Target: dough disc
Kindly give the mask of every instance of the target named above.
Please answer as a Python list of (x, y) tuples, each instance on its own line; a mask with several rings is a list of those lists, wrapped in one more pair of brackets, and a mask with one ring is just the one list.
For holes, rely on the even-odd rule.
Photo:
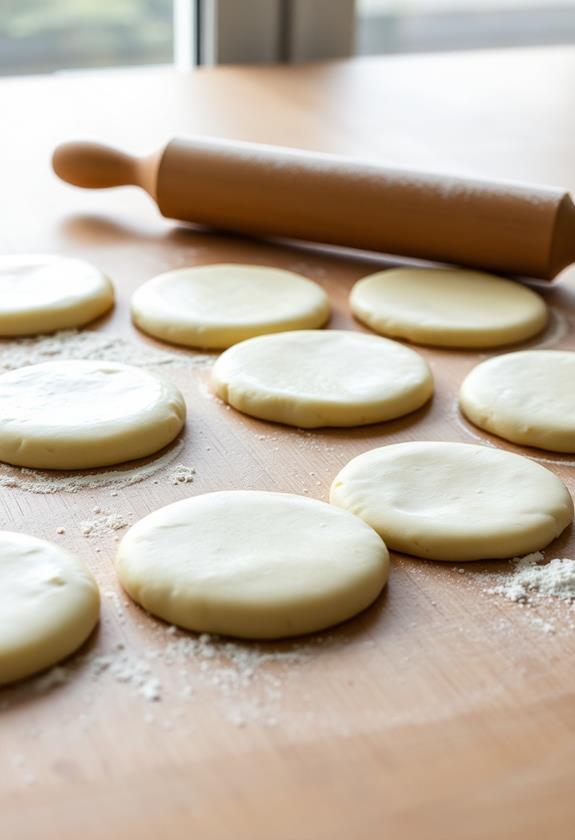
[(168, 444), (178, 435), (185, 421), (185, 401), (176, 387), (156, 374), (131, 366), (113, 362), (67, 361), (50, 362), (22, 368), (0, 375), (0, 461), (19, 466), (50, 469), (81, 469), (111, 465), (152, 454)]
[(468, 374), (460, 389), (460, 405), (463, 412), (477, 426), (512, 442), (558, 452), (575, 452), (575, 353), (563, 351), (522, 351), (498, 356), (481, 363)]
[(544, 548), (568, 526), (573, 518), (573, 502), (564, 484), (550, 471), (524, 457), (489, 447), (447, 442), (413, 442), (387, 446), (369, 451), (353, 459), (338, 474), (331, 487), (330, 502), (357, 514), (378, 531), (391, 549), (428, 559), (452, 561), (507, 558), (527, 554)]
[(159, 509), (133, 526), (121, 541), (118, 557), (118, 573), (122, 586), (143, 608), (169, 622), (196, 631), (250, 638), (281, 638), (317, 631), (350, 618), (372, 603), (387, 583), (389, 555), (381, 538), (361, 520), (325, 503), (293, 495), (253, 491), (227, 491), (192, 497)]
[(79, 560), (59, 546), (24, 534), (0, 531), (0, 685), (29, 676), (54, 664), (72, 653), (83, 644), (97, 623), (99, 611), (99, 595), (96, 583), (89, 571)]
[(163, 274), (148, 281), (136, 291), (132, 299), (132, 315), (135, 322), (142, 330), (156, 337), (175, 344), (205, 348), (222, 349), (254, 336), (289, 330), (320, 327), (329, 319), (330, 307), (326, 293), (315, 283), (297, 274), (287, 271), (269, 267), (233, 264), (223, 264), (180, 269)]
[(30, 335), (83, 326), (107, 312), (114, 304), (114, 294), (112, 284), (101, 272), (89, 263), (79, 259), (50, 255), (0, 256), (0, 335), (7, 336)]
[(399, 417), (415, 410), (424, 404), (433, 394), (433, 379), (427, 362), (413, 350), (390, 340), (355, 332), (330, 330), (324, 332), (300, 331), (251, 339), (229, 349), (220, 356), (212, 370), (212, 385), (218, 396), (240, 411), (255, 417), (305, 428), (328, 426), (353, 426), (379, 422)]
[(356, 283), (350, 295), (350, 305), (355, 316), (378, 333), (419, 343), (444, 347), (475, 348), (495, 347), (528, 339), (542, 330), (547, 323), (547, 308), (541, 297), (529, 289), (513, 281), (478, 272), (455, 269), (423, 269), (405, 268), (383, 271), (369, 276)]

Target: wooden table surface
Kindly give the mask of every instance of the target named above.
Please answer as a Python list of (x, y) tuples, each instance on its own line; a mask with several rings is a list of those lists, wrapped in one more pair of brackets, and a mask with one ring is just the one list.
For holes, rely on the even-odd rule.
[[(216, 489), (251, 488), (287, 491), (326, 499), (331, 478), (351, 456), (376, 446), (407, 439), (477, 441), (478, 434), (456, 414), (456, 394), (462, 378), (478, 359), (478, 354), (422, 349), (437, 378), (433, 403), (404, 420), (355, 430), (302, 432), (244, 418), (210, 397), (206, 384), (210, 364), (183, 364), (162, 369), (183, 389), (190, 409), (184, 447), (173, 461), (196, 468), (193, 484), (171, 484), (169, 467), (113, 496), (109, 487), (41, 496), (16, 487), (0, 489), (0, 526), (58, 541), (88, 561), (105, 591), (100, 628), (81, 654), (67, 663), (66, 680), (49, 688), (34, 680), (0, 691), (0, 835), (7, 840), (26, 838), (244, 838), (259, 840), (506, 838), (572, 838), (575, 813), (575, 687), (573, 609), (566, 605), (531, 609), (486, 592), (492, 576), (510, 574), (507, 563), (454, 566), (395, 556), (387, 594), (362, 616), (311, 641), (250, 648), (208, 646), (212, 659), (194, 649), (187, 660), (174, 662), (165, 649), (179, 637), (116, 594), (113, 534), (85, 537), (81, 525), (97, 507), (133, 521), (165, 503)], [(149, 198), (133, 189), (88, 194), (61, 184), (49, 171), (52, 146), (71, 137), (101, 139), (137, 151), (150, 152), (174, 134), (203, 133), (377, 158), (401, 165), (575, 187), (575, 49), (546, 49), (460, 55), (360, 60), (323, 66), (201, 70), (185, 77), (164, 69), (62, 75), (1, 81), (1, 253), (52, 251), (87, 257), (107, 272), (117, 286), (116, 311), (93, 327), (147, 348), (153, 343), (130, 326), (129, 295), (142, 281), (167, 268), (229, 260), (275, 265), (303, 273), (327, 288), (334, 305), (332, 327), (358, 329), (349, 314), (347, 294), (355, 279), (391, 262), (381, 257), (263, 242), (186, 228), (160, 218)], [(554, 312), (549, 330), (527, 346), (574, 347), (575, 271), (569, 269), (545, 295)], [(99, 655), (147, 663), (162, 699), (146, 699), (132, 670), (93, 669)], [(556, 471), (575, 491), (575, 459), (526, 451)], [(570, 530), (547, 550), (547, 557), (575, 556)], [(275, 654), (295, 650), (293, 663)]]

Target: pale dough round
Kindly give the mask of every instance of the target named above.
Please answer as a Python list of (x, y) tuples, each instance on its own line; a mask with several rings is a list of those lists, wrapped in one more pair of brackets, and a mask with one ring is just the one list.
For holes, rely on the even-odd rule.
[(525, 351), (501, 355), (481, 363), (468, 374), (460, 389), (460, 407), (466, 417), (479, 427), (512, 442), (558, 452), (575, 452), (575, 352), (543, 350), (539, 351)]
[(72, 653), (83, 644), (97, 623), (99, 611), (99, 592), (95, 581), (88, 569), (76, 558), (61, 547), (24, 534), (0, 531), (0, 685), (29, 676), (54, 664)]
[(0, 376), (0, 460), (18, 466), (51, 469), (81, 469), (110, 465), (150, 455), (170, 443), (184, 426), (186, 412), (185, 403), (178, 389), (160, 376), (139, 368), (114, 362), (80, 361), (67, 360), (43, 363), (18, 369)]
[(83, 260), (52, 255), (20, 255), (0, 257), (0, 336), (15, 336), (52, 332), (57, 330), (81, 327), (102, 315), (112, 307), (114, 302), (114, 291), (111, 283), (97, 268)]
[(157, 510), (133, 526), (120, 543), (117, 569), (121, 585), (143, 608), (169, 622), (194, 631), (250, 638), (280, 638), (317, 631), (351, 618), (372, 603), (387, 582), (390, 558), (382, 539), (360, 519), (322, 502), (289, 494), (249, 491), (224, 491), (188, 498)]
[(509, 344), (527, 339), (541, 331), (547, 323), (547, 307), (540, 295), (516, 282), (480, 272), (456, 269), (426, 269), (404, 268), (379, 272), (362, 279), (353, 287), (350, 297), (350, 305), (355, 316), (378, 333), (419, 343), (443, 347), (484, 348)]
[(527, 554), (544, 548), (568, 526), (573, 518), (573, 505), (570, 495), (562, 481), (544, 467), (524, 457), (490, 447), (448, 442), (414, 442), (391, 445), (369, 451), (353, 459), (338, 474), (331, 487), (330, 501), (361, 517), (381, 535), (391, 549), (429, 559), (451, 561), (507, 558)]
[(430, 369), (425, 360), (414, 351), (396, 342), (356, 332), (330, 330), (325, 332), (311, 331), (296, 331), (273, 336), (262, 336), (248, 340), (229, 349), (220, 356), (212, 370), (212, 385), (217, 395), (239, 411), (255, 417), (305, 428), (328, 426), (353, 426), (379, 422), (399, 417), (420, 408), (433, 394), (433, 381)]
[(144, 331), (156, 337), (175, 344), (213, 349), (223, 349), (253, 336), (289, 330), (320, 327), (329, 319), (330, 307), (327, 295), (317, 284), (295, 273), (270, 267), (234, 264), (219, 264), (174, 270), (151, 279), (137, 290), (132, 299), (132, 316), (135, 323)]

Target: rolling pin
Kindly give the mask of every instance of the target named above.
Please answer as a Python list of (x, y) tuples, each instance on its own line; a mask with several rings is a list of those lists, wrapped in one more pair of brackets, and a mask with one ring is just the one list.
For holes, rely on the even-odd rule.
[(164, 217), (257, 236), (299, 239), (472, 267), (493, 272), (550, 280), (575, 259), (575, 206), (568, 192), (560, 189), (459, 178), (404, 170), (349, 158), (278, 147), (202, 137), (172, 140), (161, 152), (141, 159), (97, 143), (77, 142), (61, 144), (53, 154), (53, 168), (60, 178), (79, 187), (96, 188), (136, 185), (150, 193)]

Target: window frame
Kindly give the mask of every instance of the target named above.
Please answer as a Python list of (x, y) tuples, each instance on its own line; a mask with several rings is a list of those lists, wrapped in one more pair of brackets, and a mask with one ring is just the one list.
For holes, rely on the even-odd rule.
[[(195, 0), (196, 50), (194, 63), (200, 65), (278, 63), (298, 63), (323, 59), (336, 59), (353, 55), (355, 46), (356, 0)], [(247, 19), (251, 26), (244, 26)]]

